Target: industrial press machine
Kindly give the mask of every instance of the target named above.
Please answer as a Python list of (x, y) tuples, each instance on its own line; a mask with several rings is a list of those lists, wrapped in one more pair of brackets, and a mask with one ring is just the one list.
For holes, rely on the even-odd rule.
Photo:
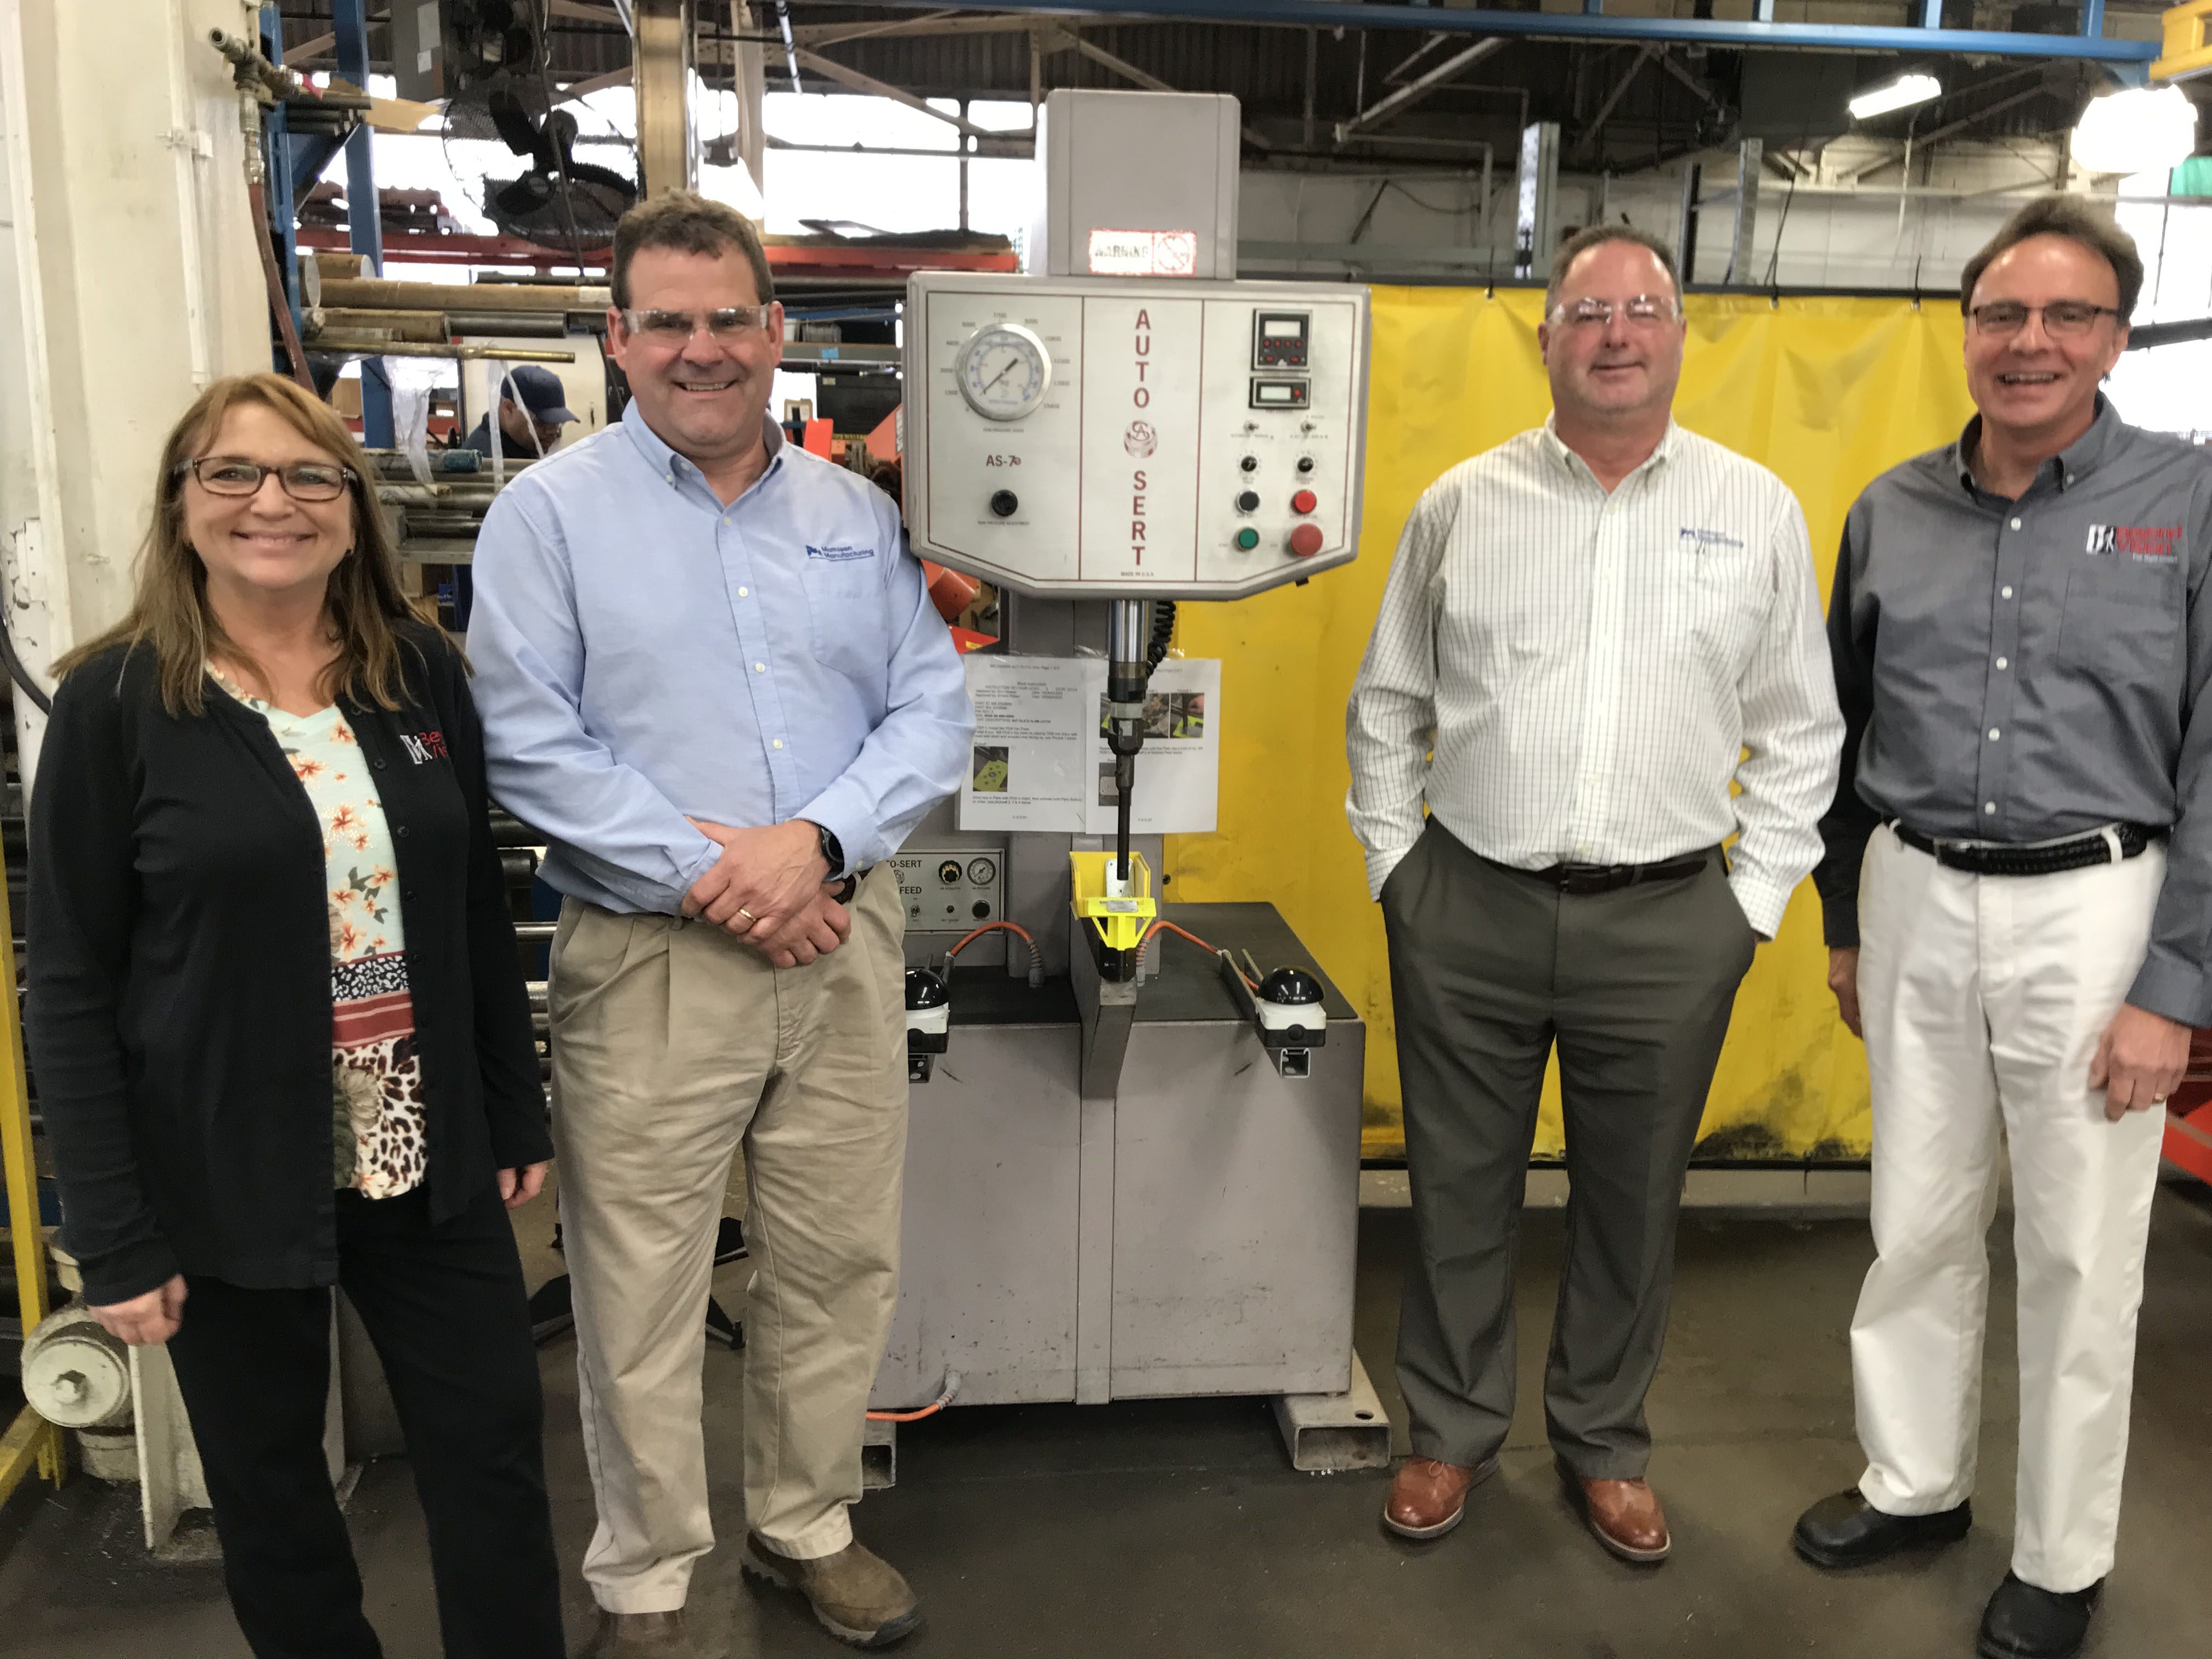
[[(1307, 578), (1356, 556), (1363, 456), (1369, 297), (1361, 287), (1234, 280), (1239, 122), (1233, 98), (1061, 90), (1047, 100), (1037, 143), (1044, 200), (1026, 276), (926, 272), (911, 279), (904, 323), (906, 512), (915, 551), (1001, 587), (1004, 651), (1036, 659), (1105, 659), (1103, 725), (1118, 823), (1112, 836), (979, 829), (949, 801), (918, 827), (896, 861), (908, 905), (911, 1096), (901, 1300), (871, 1403), (878, 1413), (963, 1405), (1216, 1395), (1270, 1395), (1298, 1467), (1334, 1469), (1388, 1462), (1388, 1424), (1352, 1348), (1364, 1024), (1271, 903), (1170, 904), (1158, 884), (1162, 839), (1132, 829), (1148, 691), (1180, 600), (1230, 600)], [(893, 1478), (895, 1425), (871, 1422), (871, 1480)], [(1235, 741), (1234, 703), (1218, 731)]]

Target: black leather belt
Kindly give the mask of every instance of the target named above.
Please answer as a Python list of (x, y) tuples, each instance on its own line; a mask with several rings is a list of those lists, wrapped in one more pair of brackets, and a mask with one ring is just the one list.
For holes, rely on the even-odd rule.
[(2138, 855), (2167, 832), (2160, 828), (2124, 823), (2062, 840), (2026, 846), (1942, 840), (1919, 832), (1894, 819), (1889, 825), (1905, 845), (1933, 857), (1944, 866), (1978, 875), (2018, 877), (2042, 875), (2115, 862)]
[(1562, 863), (1538, 870), (1516, 870), (1517, 873), (1542, 882), (1571, 896), (1600, 894), (1646, 883), (1685, 878), (1702, 872), (1711, 860), (1711, 850), (1674, 859), (1641, 865), (1606, 865)]

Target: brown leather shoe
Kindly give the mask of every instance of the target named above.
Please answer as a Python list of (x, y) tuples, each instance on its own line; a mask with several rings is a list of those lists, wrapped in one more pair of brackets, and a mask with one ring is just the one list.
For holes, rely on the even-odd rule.
[(1382, 1517), (1386, 1527), (1401, 1536), (1421, 1540), (1437, 1539), (1452, 1530), (1462, 1517), (1468, 1492), (1496, 1472), (1498, 1462), (1494, 1456), (1478, 1466), (1470, 1468), (1414, 1455), (1401, 1466), (1394, 1479)]
[(1662, 1506), (1647, 1480), (1597, 1480), (1573, 1477), (1572, 1485), (1577, 1490), (1589, 1529), (1603, 1547), (1621, 1559), (1642, 1565), (1666, 1560), (1671, 1550), (1671, 1540)]

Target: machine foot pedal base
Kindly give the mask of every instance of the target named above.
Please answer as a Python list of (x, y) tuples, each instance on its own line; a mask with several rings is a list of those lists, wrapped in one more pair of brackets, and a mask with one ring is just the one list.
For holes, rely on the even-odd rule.
[(897, 1424), (870, 1419), (866, 1422), (862, 1449), (862, 1491), (891, 1488), (896, 1485), (896, 1441)]
[(1359, 1357), (1355, 1352), (1351, 1361), (1351, 1387), (1344, 1393), (1274, 1395), (1271, 1404), (1294, 1468), (1305, 1472), (1327, 1473), (1387, 1468), (1391, 1461), (1390, 1424)]

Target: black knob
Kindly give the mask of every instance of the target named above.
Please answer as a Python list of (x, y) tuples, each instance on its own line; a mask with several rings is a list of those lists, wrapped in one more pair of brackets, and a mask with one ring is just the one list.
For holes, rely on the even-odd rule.
[(1239, 465), (1242, 471), (1249, 474), (1256, 470), (1258, 464), (1255, 457), (1248, 455), (1241, 459)]
[(1316, 463), (1312, 456), (1300, 457), (1296, 465), (1296, 470), (1301, 474), (1310, 474), (1315, 470)]
[(904, 980), (905, 1006), (909, 1011), (945, 1006), (949, 1001), (949, 991), (944, 977), (933, 969), (909, 967), (905, 971)]
[(1235, 503), (1239, 513), (1251, 513), (1256, 511), (1261, 504), (1261, 497), (1256, 491), (1246, 490), (1239, 494)]
[(988, 901), (977, 900), (972, 907), (972, 915), (978, 921), (986, 919), (990, 915), (991, 908)]
[(994, 493), (990, 499), (989, 504), (992, 513), (1002, 518), (1010, 517), (1018, 510), (1019, 503), (1017, 495), (1012, 490), (1001, 489)]
[(1315, 975), (1301, 969), (1284, 968), (1276, 969), (1263, 979), (1257, 994), (1259, 999), (1280, 1006), (1302, 1006), (1319, 1003), (1323, 1000), (1320, 982)]

